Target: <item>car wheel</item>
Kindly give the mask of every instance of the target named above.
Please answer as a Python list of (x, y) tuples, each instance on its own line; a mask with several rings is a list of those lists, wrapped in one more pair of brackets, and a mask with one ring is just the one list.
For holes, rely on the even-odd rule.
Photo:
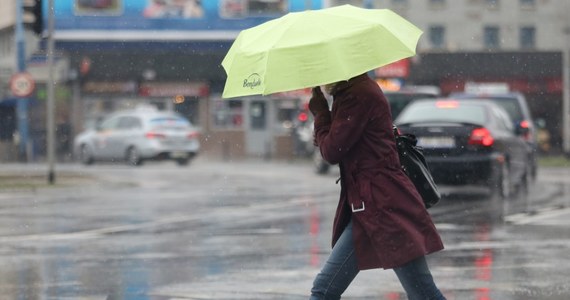
[(189, 164), (190, 160), (189, 158), (178, 158), (177, 160), (176, 158), (176, 163), (180, 166), (185, 166)]
[(316, 174), (324, 174), (328, 173), (330, 166), (322, 157), (320, 151), (316, 149), (313, 154), (313, 160)]
[(127, 150), (126, 156), (126, 160), (128, 164), (134, 166), (138, 166), (142, 165), (143, 161), (141, 158), (139, 151), (135, 148), (137, 147), (129, 147)]
[(88, 146), (86, 145), (82, 145), (80, 149), (80, 161), (85, 165), (89, 165), (93, 164), (94, 160), (93, 156)]
[(508, 163), (502, 163), (498, 169), (490, 182), (490, 188), (492, 196), (497, 196), (503, 199), (507, 198), (511, 195), (510, 172)]

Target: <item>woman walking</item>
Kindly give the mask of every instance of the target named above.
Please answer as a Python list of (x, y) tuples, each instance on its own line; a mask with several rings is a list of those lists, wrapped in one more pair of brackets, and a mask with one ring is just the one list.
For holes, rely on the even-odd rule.
[(435, 284), (424, 256), (443, 249), (442, 241), (415, 187), (400, 167), (392, 126), (392, 121), (389, 105), (377, 83), (364, 74), (348, 80), (326, 85), (325, 90), (334, 97), (331, 112), (325, 98), (319, 87), (314, 88), (309, 108), (315, 117), (315, 143), (319, 148), (324, 159), (332, 164), (339, 164), (341, 176), (341, 192), (333, 227), (333, 249), (327, 261), (314, 281), (310, 299), (339, 299), (360, 270), (378, 268), (393, 269), (410, 300), (445, 299)]

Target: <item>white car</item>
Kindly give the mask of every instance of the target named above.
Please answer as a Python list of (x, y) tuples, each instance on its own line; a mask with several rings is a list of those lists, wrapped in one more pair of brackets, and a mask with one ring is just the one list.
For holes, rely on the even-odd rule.
[(74, 140), (74, 152), (81, 162), (88, 165), (96, 161), (113, 161), (122, 160), (134, 166), (140, 165), (146, 160), (157, 160), (170, 159), (175, 161), (180, 165), (187, 165), (198, 153), (200, 149), (199, 132), (189, 121), (177, 113), (154, 110), (131, 110), (127, 111), (120, 111), (112, 114), (93, 128), (80, 133)]

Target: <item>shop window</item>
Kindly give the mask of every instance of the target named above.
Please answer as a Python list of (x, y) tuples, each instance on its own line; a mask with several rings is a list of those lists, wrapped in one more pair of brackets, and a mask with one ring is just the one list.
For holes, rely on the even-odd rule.
[(150, 101), (150, 104), (155, 107), (157, 108), (155, 109), (162, 110), (166, 110), (166, 103), (163, 101)]
[(220, 12), (220, 16), (226, 18), (241, 18), (253, 16), (278, 15), (282, 15), (288, 13), (288, 0), (221, 0), (219, 6)]
[(196, 97), (184, 96), (176, 96), (174, 102), (174, 111), (180, 114), (190, 121), (194, 126), (200, 126), (200, 121), (199, 106), (200, 98)]
[(251, 129), (255, 129), (262, 130), (266, 128), (266, 105), (265, 101), (252, 101), (250, 104), (249, 114), (250, 120)]
[(300, 110), (298, 104), (299, 100), (295, 99), (285, 99), (276, 102), (277, 106), (276, 105), (277, 113), (277, 124), (274, 124), (277, 126), (276, 130), (283, 132), (287, 132), (293, 128)]
[(232, 100), (218, 99), (220, 100), (215, 100), (212, 106), (212, 120), (214, 128), (223, 129), (243, 129), (243, 100)]
[(521, 48), (529, 49), (530, 48), (534, 48), (535, 46), (535, 33), (536, 31), (534, 27), (530, 26), (526, 27), (522, 27), (520, 30), (520, 44)]

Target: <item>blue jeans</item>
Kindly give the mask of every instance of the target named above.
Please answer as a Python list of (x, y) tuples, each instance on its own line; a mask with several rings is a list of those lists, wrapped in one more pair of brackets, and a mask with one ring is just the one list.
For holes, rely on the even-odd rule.
[[(321, 271), (314, 280), (310, 300), (329, 300), (340, 299), (342, 294), (359, 272), (354, 251), (352, 232), (352, 221), (351, 221), (333, 248), (332, 252)], [(445, 300), (445, 298), (436, 286), (426, 262), (425, 257), (420, 257), (402, 266), (393, 269), (407, 294), (409, 300)]]

